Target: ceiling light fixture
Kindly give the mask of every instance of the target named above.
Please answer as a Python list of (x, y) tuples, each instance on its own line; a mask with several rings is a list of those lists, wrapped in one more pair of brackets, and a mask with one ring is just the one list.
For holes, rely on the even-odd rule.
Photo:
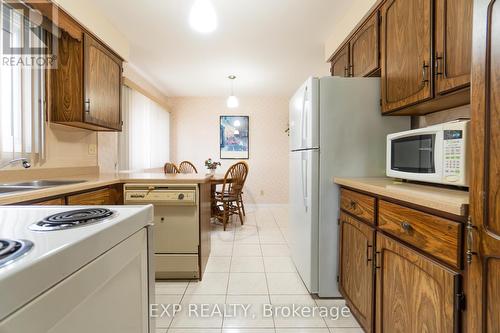
[(213, 5), (210, 0), (196, 0), (193, 5), (190, 12), (189, 18), (189, 22), (192, 29), (198, 32), (203, 34), (207, 34), (211, 33), (215, 31), (217, 27), (217, 16)]
[(227, 78), (231, 80), (231, 94), (228, 98), (226, 103), (228, 108), (238, 108), (239, 106), (239, 102), (238, 98), (234, 95), (234, 81), (236, 78), (236, 76), (232, 75), (231, 75)]

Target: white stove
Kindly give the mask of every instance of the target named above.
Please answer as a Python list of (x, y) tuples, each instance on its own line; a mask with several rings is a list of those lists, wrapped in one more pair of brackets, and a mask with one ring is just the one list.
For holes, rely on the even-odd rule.
[(154, 275), (151, 224), (153, 220), (153, 208), (148, 206), (79, 207), (73, 206), (50, 207), (18, 206), (0, 207), (0, 288), (1, 292), (0, 311), (0, 332), (100, 332), (147, 332), (151, 329), (148, 314), (148, 308), (154, 297)]

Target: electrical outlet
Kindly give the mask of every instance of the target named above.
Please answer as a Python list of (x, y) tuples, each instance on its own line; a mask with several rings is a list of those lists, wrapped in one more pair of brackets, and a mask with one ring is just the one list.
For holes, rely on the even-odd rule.
[(264, 196), (264, 190), (260, 190), (260, 196)]
[(97, 153), (97, 145), (95, 144), (89, 144), (88, 147), (88, 154), (92, 156), (95, 156)]

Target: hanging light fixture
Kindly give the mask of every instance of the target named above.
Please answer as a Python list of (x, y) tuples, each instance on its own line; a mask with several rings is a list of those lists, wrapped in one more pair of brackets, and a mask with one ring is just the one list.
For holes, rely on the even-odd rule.
[(228, 98), (226, 103), (228, 108), (238, 108), (239, 106), (239, 102), (238, 98), (234, 95), (234, 81), (236, 78), (236, 76), (232, 75), (231, 75), (228, 77), (231, 81), (231, 94)]
[(210, 0), (196, 0), (193, 5), (190, 12), (189, 18), (189, 22), (192, 29), (198, 32), (203, 34), (207, 34), (211, 33), (216, 30), (217, 26), (217, 16), (213, 5)]

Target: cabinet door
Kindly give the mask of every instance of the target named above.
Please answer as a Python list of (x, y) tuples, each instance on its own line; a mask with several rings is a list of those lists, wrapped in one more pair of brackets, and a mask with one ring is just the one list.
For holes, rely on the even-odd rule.
[(349, 71), (349, 44), (347, 44), (335, 55), (331, 62), (331, 75), (334, 76), (346, 77), (349, 76), (348, 69)]
[(422, 332), (447, 333), (454, 333), (454, 304), (455, 296), (454, 285), (457, 274), (432, 261), (392, 239), (377, 233), (377, 296), (376, 333), (418, 333)]
[(472, 12), (473, 2), (470, 0), (436, 0), (436, 21), (435, 42), (436, 48), (435, 61), (436, 93), (441, 94), (458, 89), (462, 87), (468, 86), (470, 82), (472, 45)]
[(500, 38), (500, 2), (492, 0), (475, 0), (474, 5), (474, 36), (472, 76), (472, 95), (471, 99), (472, 115), (472, 145), (471, 188), (471, 219), (468, 230), (466, 263), (467, 332), (500, 332), (500, 176)]
[(382, 60), (381, 66), (382, 88), (382, 112), (389, 112), (420, 102), (433, 98), (431, 57), (432, 41), (432, 0), (389, 0), (382, 8), (381, 46)]
[(110, 189), (106, 188), (90, 192), (68, 196), (67, 199), (68, 205), (115, 205), (113, 191)]
[(121, 130), (121, 94), (122, 72), (122, 61), (99, 42), (89, 35), (85, 35), (84, 40), (84, 81), (85, 91), (84, 110), (85, 122), (91, 124), (112, 129)]
[(350, 75), (356, 77), (362, 77), (367, 76), (379, 69), (379, 19), (378, 12), (376, 12), (353, 37), (350, 41)]
[(347, 301), (350, 308), (366, 332), (372, 332), (373, 312), (373, 300), (374, 296), (373, 291), (374, 280), (373, 269), (373, 255), (374, 229), (344, 213), (341, 213), (340, 259), (340, 274), (339, 283), (340, 291)]

